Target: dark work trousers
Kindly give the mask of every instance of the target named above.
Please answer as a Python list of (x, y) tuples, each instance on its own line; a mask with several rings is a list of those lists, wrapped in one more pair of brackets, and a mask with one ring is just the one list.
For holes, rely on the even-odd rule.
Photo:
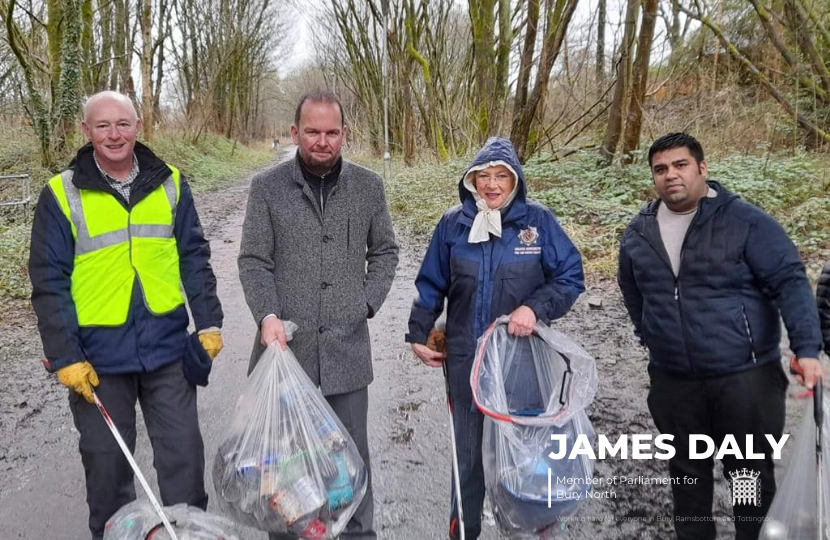
[[(338, 538), (353, 540), (375, 540), (377, 536), (373, 528), (373, 517), (374, 509), (372, 487), (372, 481), (367, 426), (368, 404), (368, 387), (349, 393), (325, 396), (326, 400), (340, 420), (354, 441), (358, 451), (364, 462), (367, 474), (367, 489), (365, 495), (356, 511)], [(286, 533), (269, 533), (269, 540), (292, 540), (299, 537)]]
[[(460, 487), (466, 540), (476, 540), (481, 532), (481, 517), (485, 493), (485, 484), (482, 453), (483, 415), (474, 404), (470, 384), (470, 374), (473, 358), (469, 357), (465, 359), (450, 358), (448, 366), (454, 429), (458, 459)], [(461, 537), (457, 520), (457, 506), (454, 479), (450, 468), (450, 512), (449, 537), (454, 540)], [(447, 448), (451, 453), (451, 442), (447, 440)]]
[[(140, 403), (153, 453), (162, 505), (185, 503), (207, 509), (207, 495), (204, 488), (204, 449), (198, 421), (196, 388), (184, 379), (181, 362), (175, 362), (150, 373), (123, 375), (99, 375), (100, 385), (94, 389), (130, 450), (134, 453), (136, 441), (136, 401)], [(137, 498), (132, 470), (97, 408), (75, 392), (70, 392), (69, 401), (75, 425), (80, 435), (79, 447), (85, 471), (90, 530), (93, 540), (102, 540), (106, 521), (119, 509)]]
[[(716, 538), (716, 529), (712, 517), (714, 459), (689, 459), (689, 434), (701, 434), (711, 437), (719, 449), (726, 434), (733, 435), (744, 459), (737, 459), (735, 455), (723, 455), (724, 477), (731, 481), (730, 473), (744, 469), (760, 473), (760, 495), (751, 503), (737, 501), (733, 506), (737, 540), (756, 540), (776, 490), (772, 449), (764, 436), (768, 433), (780, 441), (785, 421), (785, 394), (788, 383), (780, 362), (772, 362), (747, 371), (718, 377), (695, 379), (678, 377), (650, 370), (651, 386), (648, 397), (648, 406), (657, 427), (661, 433), (674, 435), (675, 457), (669, 460), (670, 476), (676, 479), (672, 485), (675, 530), (679, 540), (712, 540)], [(764, 453), (764, 459), (747, 459), (746, 435), (753, 437), (753, 453)], [(695, 449), (701, 453), (706, 447), (698, 442)]]

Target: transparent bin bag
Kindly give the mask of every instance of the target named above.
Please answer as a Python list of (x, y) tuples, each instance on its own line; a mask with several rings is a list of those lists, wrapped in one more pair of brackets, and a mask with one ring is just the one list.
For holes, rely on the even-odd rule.
[[(171, 540), (169, 533), (148, 500), (139, 499), (125, 505), (112, 516), (105, 525), (104, 540)], [(236, 528), (232, 522), (224, 518), (203, 511), (199, 508), (181, 503), (163, 509), (179, 540), (240, 540), (232, 531)]]
[[(526, 426), (485, 418), (483, 436), (483, 460), (486, 490), (497, 522), (503, 534), (512, 540), (539, 538), (558, 526), (562, 520), (575, 514), (581, 504), (592, 491), (594, 461), (584, 454), (568, 459), (579, 434), (585, 434), (593, 447), (595, 433), (585, 411), (580, 411), (563, 426)], [(566, 436), (564, 444), (551, 440), (552, 433)], [(550, 453), (561, 454), (564, 448), (565, 458), (553, 460)]]
[(830, 475), (827, 468), (830, 457), (830, 404), (825, 390), (823, 423), (822, 430), (822, 463), (821, 486), (823, 490), (823, 511), (824, 535), (817, 535), (818, 495), (819, 478), (816, 455), (816, 429), (812, 405), (806, 407), (804, 417), (795, 436), (794, 445), (782, 482), (778, 489), (768, 512), (759, 539), (764, 540), (801, 540), (830, 539), (830, 505), (827, 498), (830, 493)]
[(226, 438), (220, 445), (214, 462), (213, 479), (219, 505), (226, 514), (241, 523), (269, 532), (287, 532), (309, 540), (333, 539), (340, 533), (356, 510), (366, 492), (367, 476), (364, 464), (353, 441), (321, 394), (304, 372), (290, 349), (284, 351), (273, 343), (263, 353), (256, 367), (246, 381), (236, 406)]
[(539, 322), (530, 337), (516, 337), (507, 333), (508, 316), (502, 316), (496, 320), (480, 338), (471, 376), (471, 384), (475, 403), (483, 414), (496, 419), (527, 425), (549, 425), (564, 426), (580, 411), (592, 402), (597, 388), (597, 373), (594, 359), (578, 345), (565, 335)]

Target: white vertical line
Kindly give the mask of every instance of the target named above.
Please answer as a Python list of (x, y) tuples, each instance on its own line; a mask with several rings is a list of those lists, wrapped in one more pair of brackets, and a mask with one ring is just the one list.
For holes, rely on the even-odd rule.
[(548, 508), (550, 509), (552, 506), (552, 470), (549, 466), (548, 471)]

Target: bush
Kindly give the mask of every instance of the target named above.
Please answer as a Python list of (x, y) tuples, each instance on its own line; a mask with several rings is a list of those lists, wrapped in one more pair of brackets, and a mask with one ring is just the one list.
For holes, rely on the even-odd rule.
[(180, 133), (167, 131), (158, 133), (155, 137), (151, 147), (156, 154), (177, 167), (187, 178), (194, 192), (214, 191), (221, 188), (229, 182), (244, 176), (251, 171), (267, 164), (274, 159), (274, 154), (265, 144), (258, 147), (249, 147), (215, 134), (204, 134), (197, 143), (192, 144)]

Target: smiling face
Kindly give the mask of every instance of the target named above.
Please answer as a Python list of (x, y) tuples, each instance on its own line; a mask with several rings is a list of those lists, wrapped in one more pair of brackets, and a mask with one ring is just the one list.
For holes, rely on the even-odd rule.
[(474, 185), (478, 194), (487, 204), (488, 208), (495, 209), (501, 206), (506, 200), (512, 191), (516, 181), (513, 175), (508, 168), (503, 165), (495, 165), (474, 173)]
[(667, 150), (656, 154), (652, 157), (651, 170), (656, 192), (669, 209), (675, 212), (688, 212), (697, 207), (698, 201), (708, 193), (708, 187), (706, 183), (707, 171), (706, 161), (697, 162), (686, 146)]
[(302, 106), (298, 125), (292, 125), (291, 132), (293, 141), (299, 148), (300, 157), (308, 168), (316, 174), (323, 174), (329, 171), (336, 164), (341, 152), (341, 147), (347, 132), (347, 126), (343, 125), (339, 106), (333, 103), (310, 101), (306, 101)]
[(132, 168), (134, 151), (137, 135), (141, 127), (141, 120), (137, 118), (136, 112), (132, 104), (126, 96), (110, 95), (100, 95), (88, 104), (85, 110), (86, 117), (82, 123), (82, 130), (92, 145), (99, 163), (104, 170), (109, 173), (119, 174)]

